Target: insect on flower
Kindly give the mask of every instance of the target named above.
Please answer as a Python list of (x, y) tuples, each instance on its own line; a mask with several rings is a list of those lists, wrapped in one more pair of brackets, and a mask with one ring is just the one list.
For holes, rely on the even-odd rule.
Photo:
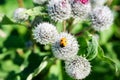
[(78, 43), (75, 37), (72, 35), (66, 32), (62, 32), (56, 36), (55, 39), (55, 40), (52, 44), (52, 49), (53, 55), (57, 58), (61, 59), (62, 60), (68, 60), (68, 58), (72, 58), (74, 56), (78, 53), (79, 47)]
[(61, 47), (65, 47), (67, 44), (67, 39), (65, 37), (60, 40), (60, 45)]

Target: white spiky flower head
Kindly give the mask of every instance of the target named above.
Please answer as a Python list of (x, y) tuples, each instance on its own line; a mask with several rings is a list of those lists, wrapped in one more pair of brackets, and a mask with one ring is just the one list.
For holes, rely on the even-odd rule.
[(97, 7), (98, 6), (103, 6), (106, 2), (108, 0), (91, 0), (91, 4), (93, 8)]
[(78, 43), (75, 37), (70, 34), (67, 33), (67, 32), (63, 32), (61, 33), (56, 37), (55, 41), (52, 45), (52, 49), (53, 55), (57, 58), (64, 60), (68, 60), (67, 59), (72, 57), (76, 55), (78, 51), (79, 47)]
[(95, 10), (94, 8), (91, 14), (92, 26), (96, 31), (102, 31), (107, 29), (112, 25), (113, 21), (114, 18), (112, 13), (110, 9), (108, 8), (110, 7), (104, 6), (98, 6), (100, 7), (96, 7)]
[(65, 69), (67, 74), (71, 77), (75, 79), (83, 79), (87, 77), (90, 73), (91, 71), (91, 67), (90, 62), (85, 58), (80, 56), (76, 56), (66, 61), (65, 62)]
[(53, 19), (55, 21), (61, 21), (65, 20), (69, 18), (71, 14), (71, 8), (69, 3), (68, 0), (50, 0), (48, 6), (48, 13), (52, 20)]
[(39, 23), (37, 26), (37, 28), (36, 26), (34, 30), (33, 28), (33, 36), (37, 43), (38, 42), (41, 44), (49, 44), (53, 42), (54, 42), (55, 38), (58, 34), (58, 33), (55, 26), (53, 26), (53, 25), (46, 22), (42, 23)]
[(42, 5), (43, 4), (47, 2), (49, 0), (33, 0), (34, 3)]
[(71, 5), (72, 12), (72, 16), (75, 18), (80, 18), (78, 19), (85, 20), (87, 18), (89, 13), (90, 13), (91, 9), (91, 5), (89, 0), (69, 0), (69, 1)]
[(29, 16), (30, 15), (26, 14), (26, 9), (24, 8), (17, 8), (14, 13), (14, 16), (13, 16), (16, 21), (21, 22), (27, 20)]

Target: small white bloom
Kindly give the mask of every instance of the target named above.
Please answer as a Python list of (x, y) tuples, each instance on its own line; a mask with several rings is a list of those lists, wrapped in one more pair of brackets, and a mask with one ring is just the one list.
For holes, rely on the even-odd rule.
[(112, 25), (113, 21), (114, 18), (112, 13), (110, 9), (108, 8), (110, 7), (104, 6), (100, 6), (98, 7), (97, 7), (93, 10), (91, 14), (92, 26), (96, 31), (102, 31), (106, 29), (107, 29)]
[(49, 0), (33, 0), (34, 3), (42, 5), (40, 4), (43, 4)]
[(35, 27), (34, 31), (33, 29), (33, 36), (35, 40), (41, 44), (48, 44), (54, 42), (55, 37), (59, 34), (58, 33), (56, 29), (56, 27), (51, 24), (44, 22), (45, 23), (41, 23), (36, 26), (38, 27)]
[(24, 8), (17, 8), (14, 13), (14, 19), (19, 22), (24, 21), (28, 19), (29, 15), (28, 15), (25, 13), (26, 9)]
[(73, 78), (76, 79), (84, 79), (85, 78), (90, 74), (91, 68), (90, 62), (88, 62), (88, 60), (80, 56), (76, 56), (66, 61), (65, 62), (65, 69), (68, 75)]
[(80, 18), (81, 20), (85, 20), (86, 17), (87, 19), (89, 12), (90, 14), (91, 9), (91, 5), (89, 0), (69, 0), (70, 4), (71, 4), (72, 14), (74, 18)]
[(61, 33), (56, 37), (55, 41), (52, 45), (52, 51), (55, 57), (63, 60), (66, 60), (76, 55), (78, 51), (79, 47), (78, 43), (75, 37), (70, 34), (66, 33), (67, 32), (63, 32)]
[(103, 6), (107, 0), (91, 0), (91, 4), (93, 7), (94, 8), (98, 6)]
[(48, 13), (52, 20), (53, 19), (55, 21), (61, 21), (65, 20), (69, 18), (71, 13), (71, 8), (69, 3), (68, 0), (50, 0), (48, 6)]

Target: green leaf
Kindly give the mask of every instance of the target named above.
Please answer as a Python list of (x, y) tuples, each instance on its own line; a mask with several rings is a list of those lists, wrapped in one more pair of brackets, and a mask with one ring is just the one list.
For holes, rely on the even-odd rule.
[(100, 46), (99, 45), (98, 52), (98, 57), (104, 61), (105, 61), (109, 63), (113, 63), (114, 65), (114, 61), (106, 56), (105, 57), (104, 52)]
[(46, 15), (46, 13), (42, 13), (42, 12), (44, 9), (45, 8), (38, 6), (40, 7), (35, 7), (31, 9), (28, 9), (25, 13), (29, 15), (30, 16), (35, 16), (42, 15)]
[(98, 52), (98, 58), (102, 59), (101, 60), (111, 64), (115, 66), (115, 69), (117, 73), (120, 69), (120, 62), (116, 60), (114, 60), (104, 55), (104, 52), (100, 46), (99, 45)]
[(87, 58), (88, 60), (92, 60), (97, 56), (98, 52), (98, 41), (96, 37), (97, 36), (92, 36), (92, 40), (89, 42), (87, 50), (88, 51), (87, 55), (88, 53)]
[(0, 22), (3, 20), (4, 14), (0, 13)]
[(79, 50), (78, 55), (83, 55), (81, 56), (87, 55), (86, 52), (87, 54), (88, 41), (85, 37), (80, 37), (76, 40), (78, 40), (78, 44), (80, 45), (80, 49)]
[(14, 22), (5, 15), (2, 15), (2, 17), (0, 17), (1, 22), (0, 23), (0, 24), (4, 25), (5, 24), (9, 25), (7, 24), (16, 24)]
[(43, 60), (44, 56), (40, 56), (36, 53), (32, 52), (29, 56), (27, 60), (28, 63), (27, 68), (26, 66), (22, 72), (20, 72), (21, 79), (24, 80), (29, 79), (33, 77), (33, 73), (39, 66)]
[(108, 41), (112, 36), (114, 32), (114, 26), (111, 26), (109, 29), (104, 31), (100, 32), (100, 43), (103, 44), (107, 43)]
[(63, 80), (62, 77), (61, 65), (61, 61), (60, 60), (56, 60), (56, 62), (54, 63), (57, 63), (51, 66), (47, 77), (46, 80)]
[(34, 71), (33, 76), (36, 76), (47, 66), (48, 62), (49, 61), (44, 61), (42, 62), (41, 62), (40, 66)]

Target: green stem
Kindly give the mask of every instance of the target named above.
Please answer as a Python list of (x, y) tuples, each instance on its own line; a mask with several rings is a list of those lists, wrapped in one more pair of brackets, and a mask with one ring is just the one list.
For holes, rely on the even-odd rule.
[(66, 21), (63, 21), (63, 32), (67, 31), (66, 30)]
[(109, 6), (112, 4), (113, 0), (108, 0), (107, 3), (108, 7)]
[(19, 7), (24, 7), (24, 3), (23, 0), (17, 0)]
[(74, 19), (72, 19), (67, 23), (69, 23), (68, 26), (68, 32), (71, 32), (73, 28), (73, 25)]
[(116, 11), (120, 11), (120, 6), (115, 6), (112, 8)]

